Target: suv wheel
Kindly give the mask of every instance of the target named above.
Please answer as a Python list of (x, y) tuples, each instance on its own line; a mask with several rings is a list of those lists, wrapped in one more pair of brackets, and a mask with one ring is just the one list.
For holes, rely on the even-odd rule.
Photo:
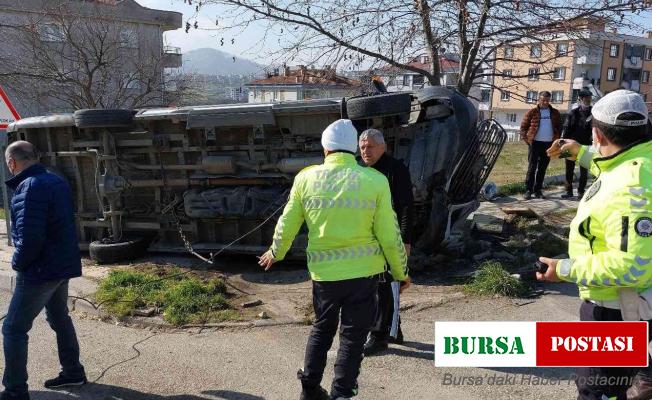
[(408, 113), (411, 111), (412, 95), (409, 93), (388, 93), (376, 95), (350, 98), (346, 102), (346, 109), (348, 118), (352, 120)]
[(143, 237), (127, 239), (119, 242), (113, 242), (107, 239), (91, 242), (89, 246), (89, 254), (91, 258), (99, 264), (114, 263), (131, 260), (140, 256), (145, 252), (147, 243)]
[(115, 127), (128, 127), (132, 125), (135, 112), (133, 110), (117, 109), (83, 109), (75, 111), (74, 115), (75, 125), (79, 128), (92, 128)]

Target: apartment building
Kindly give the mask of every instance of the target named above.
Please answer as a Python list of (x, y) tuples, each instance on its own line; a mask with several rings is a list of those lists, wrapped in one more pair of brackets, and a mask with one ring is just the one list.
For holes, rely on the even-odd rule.
[[(118, 72), (125, 76), (145, 67), (152, 69), (151, 77), (160, 75), (161, 79), (150, 79), (146, 82), (135, 79), (119, 82), (120, 75), (106, 79), (105, 89), (130, 91), (135, 96), (151, 88), (152, 83), (160, 86), (161, 94), (167, 90), (165, 77), (182, 66), (182, 56), (179, 48), (164, 45), (163, 32), (182, 28), (182, 13), (151, 9), (142, 6), (134, 0), (85, 0), (81, 1), (59, 0), (0, 0), (0, 31), (5, 39), (2, 54), (16, 65), (33, 63), (32, 54), (25, 54), (25, 44), (20, 41), (32, 31), (37, 32), (39, 37), (24, 39), (33, 41), (34, 46), (50, 53), (49, 57), (42, 57), (60, 65), (62, 73), (69, 73), (79, 66), (65, 64), (79, 64), (70, 54), (70, 42), (65, 41), (72, 37), (89, 47), (95, 45), (89, 37), (93, 24), (102, 25), (103, 31), (97, 27), (98, 36), (106, 32), (106, 41), (111, 38), (110, 33), (115, 32), (119, 42), (116, 46), (115, 64), (123, 68)], [(4, 87), (19, 113), (24, 117), (54, 112), (71, 111), (70, 105), (38, 94), (47, 83), (37, 80), (21, 82), (21, 88), (11, 87), (12, 83), (3, 83)], [(0, 74), (7, 72), (8, 65), (0, 62)], [(31, 88), (33, 96), (25, 96), (24, 87)], [(74, 19), (83, 23), (61, 24)], [(152, 105), (162, 105), (156, 99), (152, 98)], [(62, 85), (60, 90), (77, 90)], [(79, 27), (80, 31), (70, 32), (71, 27)]]
[(339, 98), (359, 94), (362, 90), (362, 84), (358, 81), (342, 76), (337, 75), (335, 69), (328, 67), (321, 69), (308, 68), (300, 64), (299, 66), (276, 69), (266, 77), (262, 79), (255, 80), (244, 86), (248, 89), (248, 103), (267, 103), (328, 98)]
[[(388, 92), (417, 90), (429, 85), (429, 81), (425, 79), (423, 75), (411, 70), (401, 69), (393, 66), (389, 66), (379, 70), (378, 74), (386, 85)], [(440, 84), (443, 86), (449, 86), (457, 84), (459, 71), (459, 60), (450, 55), (440, 57)], [(427, 71), (432, 68), (432, 62), (429, 55), (421, 55), (411, 60), (407, 65)]]
[[(430, 85), (428, 81), (423, 75), (411, 70), (396, 68), (398, 67), (389, 66), (376, 71), (385, 84), (389, 92), (410, 91), (419, 90)], [(491, 105), (491, 78), (488, 73), (487, 76), (482, 77), (477, 80), (469, 93), (469, 97), (476, 107), (480, 112), (480, 118), (484, 120)], [(456, 86), (458, 82), (460, 66), (459, 57), (453, 54), (444, 54), (440, 59), (440, 85), (445, 86)], [(424, 70), (430, 70), (432, 62), (428, 55), (421, 55), (411, 60), (408, 65)]]
[(508, 132), (516, 133), (526, 111), (535, 106), (540, 91), (546, 90), (552, 93), (551, 104), (563, 114), (567, 113), (576, 102), (579, 90), (587, 88), (593, 91), (595, 99), (611, 91), (622, 88), (637, 91), (647, 98), (651, 90), (650, 81), (650, 71), (652, 71), (652, 31), (641, 37), (605, 31), (605, 23), (598, 20), (590, 20), (577, 25), (577, 31), (572, 34), (551, 34), (550, 39), (542, 42), (523, 42), (499, 48), (495, 65), (494, 89), (492, 94), (491, 105), (491, 116), (499, 121)]

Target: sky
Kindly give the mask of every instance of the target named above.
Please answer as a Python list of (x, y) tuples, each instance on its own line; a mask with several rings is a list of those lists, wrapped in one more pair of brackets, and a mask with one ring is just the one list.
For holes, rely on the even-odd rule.
[[(240, 34), (230, 33), (226, 34), (191, 28), (187, 34), (184, 28), (173, 31), (166, 32), (164, 38), (167, 45), (180, 47), (183, 53), (195, 49), (208, 47), (218, 49), (242, 58), (247, 58), (265, 65), (269, 60), (264, 59), (263, 52), (265, 44), (260, 42), (263, 32), (262, 26), (256, 26)], [(187, 20), (197, 20), (200, 27), (212, 27), (219, 16), (224, 14), (217, 6), (203, 6), (197, 17), (195, 5), (199, 0), (194, 0), (192, 6), (181, 0), (135, 0), (141, 5), (150, 8), (182, 12), (184, 27)], [(636, 22), (652, 29), (649, 21), (650, 13), (635, 17)], [(621, 32), (639, 36), (643, 34), (640, 32)], [(224, 46), (219, 44), (224, 37)], [(231, 43), (232, 38), (235, 42)], [(269, 42), (266, 47), (269, 48)]]
[[(194, 22), (196, 12), (194, 0), (193, 5), (189, 5), (181, 0), (135, 0), (144, 7), (181, 12), (183, 16), (184, 28), (166, 32), (164, 38), (167, 45), (180, 47), (183, 52), (206, 47), (215, 48), (240, 57), (256, 60), (256, 51), (248, 49), (259, 47), (260, 29), (251, 28), (243, 34), (236, 36), (191, 28), (189, 32), (185, 33), (185, 22), (192, 17)], [(203, 6), (197, 19), (200, 27), (214, 27), (216, 17), (222, 14), (217, 6)], [(224, 36), (224, 45), (220, 47), (220, 40)], [(232, 39), (236, 40), (234, 44), (230, 44)]]

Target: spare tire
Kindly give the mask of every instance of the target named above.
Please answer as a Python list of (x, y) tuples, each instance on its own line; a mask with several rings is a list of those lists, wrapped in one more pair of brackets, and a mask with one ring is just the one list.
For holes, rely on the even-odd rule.
[(135, 112), (136, 111), (123, 109), (84, 109), (75, 111), (74, 115), (75, 125), (79, 128), (117, 127), (128, 127), (132, 125)]
[(346, 110), (348, 118), (352, 120), (407, 113), (411, 112), (412, 95), (409, 93), (388, 93), (362, 97), (355, 97), (351, 98), (346, 101)]
[(131, 260), (140, 256), (145, 252), (147, 243), (144, 238), (133, 238), (117, 242), (113, 242), (107, 239), (91, 242), (89, 246), (89, 252), (90, 258), (100, 264), (113, 263)]

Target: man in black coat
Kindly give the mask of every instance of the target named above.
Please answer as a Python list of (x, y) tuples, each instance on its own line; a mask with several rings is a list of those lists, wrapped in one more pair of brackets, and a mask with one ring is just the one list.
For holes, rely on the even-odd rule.
[(47, 321), (56, 334), (59, 359), (62, 369), (58, 376), (45, 382), (45, 388), (57, 388), (82, 385), (86, 383), (85, 371), (80, 362), (80, 352), (76, 334), (67, 306), (69, 279), (81, 276), (81, 262), (76, 232), (72, 194), (67, 181), (49, 172), (39, 163), (33, 144), (23, 141), (18, 141), (9, 145), (5, 154), (6, 163), (13, 177), (6, 182), (7, 186), (14, 191), (10, 211), (12, 240), (15, 246), (11, 264), (16, 273), (16, 286), (2, 328), (5, 365), (3, 380), (4, 390), (0, 395), (0, 400), (29, 400), (27, 380), (28, 333), (36, 316), (45, 308)]
[[(402, 162), (385, 153), (386, 147), (382, 132), (375, 129), (368, 129), (359, 136), (359, 143), (361, 155), (365, 164), (381, 172), (388, 180), (390, 188), (393, 208), (396, 214), (405, 248), (409, 256), (411, 248), (414, 213), (412, 186), (409, 170)], [(392, 289), (392, 279), (391, 274), (385, 272), (384, 277), (378, 285), (378, 308), (374, 324), (371, 331), (370, 336), (365, 346), (365, 356), (387, 349), (389, 340), (399, 344), (403, 342), (403, 336), (397, 314), (394, 309), (395, 295)], [(397, 329), (394, 336), (390, 336), (390, 332), (394, 318)]]
[[(590, 145), (592, 142), (592, 133), (591, 112), (592, 108), (591, 103), (592, 95), (590, 91), (584, 89), (579, 92), (579, 104), (572, 109), (567, 116), (562, 131), (562, 138), (572, 139), (583, 145)], [(566, 160), (566, 178), (565, 183), (566, 193), (560, 197), (567, 199), (573, 198), (573, 182), (575, 166), (575, 161)], [(583, 197), (587, 181), (588, 174), (588, 170), (580, 166), (580, 177), (578, 187), (578, 199)]]

